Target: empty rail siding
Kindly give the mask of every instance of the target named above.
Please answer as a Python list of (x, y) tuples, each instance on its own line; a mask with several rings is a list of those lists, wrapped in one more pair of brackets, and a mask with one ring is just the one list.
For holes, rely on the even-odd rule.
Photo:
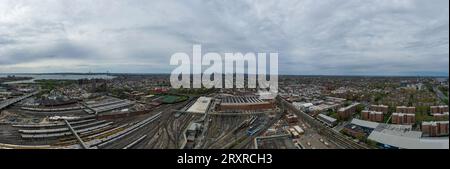
[[(167, 134), (161, 134), (166, 132), (162, 130), (167, 123), (174, 121), (174, 115), (171, 113), (161, 113), (164, 112), (171, 112), (169, 111), (175, 107), (171, 106), (166, 106), (164, 105), (154, 110), (155, 112), (159, 112), (159, 117), (152, 122), (152, 125), (148, 125), (148, 124), (124, 137), (110, 144), (108, 144), (100, 148), (107, 148), (120, 149), (127, 145), (139, 137), (143, 135), (148, 135), (153, 137), (147, 137), (141, 142), (136, 145), (137, 148), (154, 148), (158, 147), (156, 144), (161, 142), (161, 140), (167, 140)], [(162, 147), (166, 147), (166, 145), (161, 145)], [(162, 138), (161, 135), (165, 135)], [(180, 103), (179, 105), (184, 105)]]
[[(133, 135), (133, 139), (134, 139), (143, 135), (151, 136), (153, 137), (147, 137), (145, 138), (141, 141), (140, 142), (135, 144), (132, 148), (141, 149), (147, 148), (146, 146), (149, 141), (154, 138), (156, 134), (159, 129), (157, 126), (157, 124), (151, 124), (153, 125), (148, 125), (144, 128), (141, 129), (134, 134)], [(130, 143), (130, 140), (129, 140), (125, 143)], [(122, 148), (123, 146), (122, 147), (118, 147), (118, 148)]]
[(176, 142), (175, 135), (173, 133), (174, 129), (173, 131), (173, 124), (176, 120), (173, 114), (172, 113), (168, 113), (169, 118), (166, 122), (164, 126), (165, 134), (166, 132), (169, 141), (168, 145), (169, 149), (171, 146), (174, 146), (173, 149), (177, 143)]
[(182, 146), (186, 138), (181, 139), (182, 136), (185, 137), (185, 132), (189, 126), (190, 123), (194, 121), (197, 117), (196, 116), (191, 114), (187, 114), (183, 119), (180, 119), (181, 122), (178, 125), (180, 126), (177, 129), (177, 135), (176, 140), (177, 144), (176, 147), (179, 148), (183, 148), (180, 146)]
[[(218, 116), (214, 116), (216, 117), (212, 117), (213, 119), (210, 124), (209, 130), (207, 136), (211, 141), (208, 141), (208, 145), (207, 143), (206, 147), (212, 147), (219, 141), (222, 136), (223, 135), (225, 134), (223, 129), (224, 125), (222, 119), (222, 117)], [(218, 132), (219, 131), (221, 132)]]
[(333, 141), (334, 143), (339, 145), (345, 148), (350, 149), (367, 149), (366, 147), (357, 143), (352, 141), (353, 140), (349, 140), (343, 136), (329, 131), (323, 131), (319, 133), (321, 133), (333, 139), (329, 141)]
[[(164, 133), (164, 126), (168, 123), (173, 121), (168, 121), (169, 119), (170, 118), (174, 119), (175, 118), (179, 119), (185, 116), (185, 114), (177, 114), (180, 116), (175, 116), (176, 113), (167, 113), (169, 114), (164, 114), (164, 117), (160, 118), (156, 124), (155, 130), (152, 130), (151, 133), (152, 137), (145, 139), (142, 143), (138, 145), (139, 147), (155, 149), (159, 148), (164, 146), (161, 142), (167, 141), (167, 134)], [(165, 112), (172, 112), (174, 108), (178, 108), (183, 106), (181, 105), (187, 105), (183, 103), (184, 104), (179, 104), (179, 106), (178, 107), (168, 106), (166, 107), (164, 106), (163, 105), (164, 109), (159, 109)], [(173, 117), (169, 117), (170, 116), (171, 116)]]
[[(224, 117), (217, 118), (217, 122), (219, 125), (221, 129), (219, 130), (221, 131), (219, 137), (217, 137), (206, 146), (208, 148), (222, 148), (224, 144), (234, 140), (239, 134), (240, 133), (235, 133), (236, 128), (238, 128), (241, 123), (246, 119), (241, 116), (235, 117), (224, 116)], [(212, 132), (216, 132), (218, 131), (214, 131)]]
[(140, 122), (139, 122), (132, 126), (124, 130), (112, 135), (107, 137), (108, 138), (101, 139), (91, 143), (88, 143), (88, 145), (92, 146), (96, 146), (100, 148), (102, 148), (108, 145), (113, 143), (118, 140), (121, 139), (138, 130), (144, 126), (160, 118), (162, 113), (161, 112), (144, 120)]
[(184, 132), (189, 126), (190, 122), (194, 121), (197, 117), (194, 115), (186, 115), (185, 119), (183, 120), (181, 128), (180, 133)]
[(141, 137), (128, 145), (123, 148), (123, 149), (127, 149), (131, 148), (142, 141), (143, 140), (148, 136), (146, 135), (145, 135)]
[[(167, 142), (168, 138), (167, 134), (165, 132), (165, 127), (166, 123), (168, 123), (171, 121), (164, 121), (164, 119), (162, 119), (157, 125), (157, 130), (155, 130), (155, 131), (152, 138), (149, 139), (144, 145), (145, 148), (161, 149), (161, 147), (165, 147), (164, 146), (162, 142)], [(185, 115), (181, 115), (179, 118)]]
[[(175, 123), (180, 119), (176, 119), (173, 113), (173, 112), (168, 114), (169, 116), (169, 120), (164, 123), (164, 130), (167, 136), (168, 140), (167, 144), (166, 144), (165, 148), (170, 148), (172, 149), (177, 148), (178, 143), (176, 142), (178, 141), (177, 138), (176, 133), (177, 135), (177, 130), (178, 126), (177, 126), (174, 128)], [(185, 117), (187, 116), (182, 116)], [(182, 117), (181, 119), (183, 119)]]
[(181, 142), (180, 138), (183, 133), (184, 129), (188, 127), (190, 121), (193, 121), (196, 117), (190, 114), (182, 114), (176, 118), (173, 113), (168, 113), (168, 115), (165, 120), (162, 120), (159, 124), (160, 128), (156, 134), (158, 138), (156, 139), (152, 139), (152, 142), (147, 143), (147, 146), (157, 149), (174, 148), (179, 148)]
[[(155, 134), (157, 129), (158, 130), (157, 124), (158, 123), (154, 122), (146, 125), (132, 133), (131, 133), (127, 136), (120, 139), (115, 142), (104, 147), (101, 148), (108, 149), (121, 149), (125, 147), (131, 143), (144, 135), (151, 135), (151, 136), (155, 135), (154, 132)], [(142, 145), (141, 142), (144, 142), (149, 139), (148, 138), (144, 138), (142, 141), (133, 146), (133, 147), (137, 147)]]

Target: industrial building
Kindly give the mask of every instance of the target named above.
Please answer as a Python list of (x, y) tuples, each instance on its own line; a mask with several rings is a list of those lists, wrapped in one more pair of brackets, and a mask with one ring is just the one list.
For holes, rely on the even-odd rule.
[[(313, 103), (295, 102), (292, 103), (296, 108), (309, 114), (313, 116), (315, 116), (320, 113), (327, 110), (335, 110), (339, 108), (340, 108), (341, 104), (340, 103), (336, 103), (332, 101), (325, 101), (321, 100)], [(333, 99), (336, 100), (340, 98), (338, 98)]]
[(449, 149), (449, 142), (448, 137), (444, 138), (429, 138), (423, 137), (422, 132), (413, 130), (412, 125), (400, 125), (379, 123), (361, 120), (357, 119), (353, 119), (351, 123), (344, 128), (344, 132), (348, 133), (352, 133), (355, 135), (359, 135), (363, 136), (367, 134), (369, 140), (375, 141), (380, 147), (385, 148), (395, 148), (412, 149)]
[(353, 136), (351, 137), (358, 138), (367, 137), (379, 124), (379, 123), (361, 120), (360, 119), (356, 119), (354, 118), (349, 124), (345, 125), (342, 131), (348, 135)]
[(446, 138), (432, 138), (422, 137), (422, 132), (418, 131), (414, 131), (408, 126), (401, 125), (397, 125), (379, 124), (373, 131), (369, 136), (368, 139), (377, 142), (381, 147), (386, 148), (392, 148), (397, 149), (395, 148), (408, 149), (449, 149), (449, 141), (448, 137)]
[(429, 122), (422, 122), (421, 130), (422, 130), (424, 136), (431, 136), (429, 137), (438, 136), (448, 136), (449, 134), (449, 121), (431, 121)]
[(317, 119), (322, 122), (326, 124), (328, 126), (333, 127), (337, 125), (337, 119), (331, 117), (323, 114), (318, 114)]
[(187, 110), (187, 112), (200, 113), (206, 113), (210, 105), (212, 98), (208, 97), (199, 97), (195, 103)]
[(262, 100), (255, 96), (238, 96), (234, 97), (229, 96), (222, 98), (218, 108), (219, 111), (223, 111), (242, 110), (264, 110), (273, 109), (275, 108), (275, 104), (270, 101), (268, 101)]
[(340, 104), (336, 104), (331, 102), (325, 102), (318, 105), (315, 105), (308, 108), (309, 114), (313, 115), (313, 116), (318, 114), (324, 111), (331, 110), (335, 110), (339, 108), (340, 106)]
[(350, 124), (355, 125), (362, 126), (360, 127), (365, 127), (371, 129), (375, 129), (380, 123), (373, 122), (357, 119), (352, 119), (352, 120)]
[(298, 109), (304, 111), (310, 110), (308, 109), (311, 107), (315, 105), (312, 103), (295, 102), (294, 102), (292, 104)]
[[(348, 124), (344, 127), (343, 132), (356, 138), (367, 136), (367, 139), (376, 142), (378, 146), (382, 148), (397, 149), (399, 148), (404, 149), (449, 149), (449, 141), (448, 137), (436, 138), (432, 138), (422, 137), (425, 135), (420, 131), (414, 131), (412, 125), (404, 125), (390, 124), (380, 123), (356, 119), (353, 119), (350, 124)], [(447, 130), (448, 132), (448, 125)]]

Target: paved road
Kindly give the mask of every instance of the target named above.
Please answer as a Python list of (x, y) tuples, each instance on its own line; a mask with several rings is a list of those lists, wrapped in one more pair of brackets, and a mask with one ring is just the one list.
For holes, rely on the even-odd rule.
[(434, 85), (433, 89), (437, 95), (441, 100), (445, 100), (449, 98), (445, 96), (441, 90), (440, 90), (435, 86)]

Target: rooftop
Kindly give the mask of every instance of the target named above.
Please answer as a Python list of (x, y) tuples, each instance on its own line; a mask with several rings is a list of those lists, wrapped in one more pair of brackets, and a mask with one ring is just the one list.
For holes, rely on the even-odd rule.
[(394, 113), (391, 115), (402, 116), (415, 116), (415, 114), (407, 113)]
[(438, 124), (449, 124), (449, 121), (426, 121), (422, 122), (422, 125), (434, 125), (434, 126)]
[(262, 100), (258, 97), (254, 96), (247, 96), (249, 97), (243, 96), (237, 96), (235, 97), (224, 97), (221, 104), (246, 104), (263, 103), (267, 103), (267, 102)]
[(382, 131), (382, 132), (374, 130), (369, 136), (368, 138), (371, 140), (384, 144), (400, 148), (409, 149), (449, 149), (449, 139), (448, 137), (444, 138), (415, 138), (406, 136), (398, 135), (394, 134), (396, 133)]
[(199, 97), (195, 103), (187, 110), (187, 112), (204, 113), (206, 112), (211, 102), (212, 98), (208, 97)]
[(334, 122), (337, 120), (334, 118), (330, 117), (323, 114), (319, 114), (318, 116), (325, 119), (326, 120), (330, 122)]
[(363, 127), (375, 129), (380, 123), (379, 123), (368, 121), (357, 119), (353, 118), (355, 119), (352, 119), (351, 123), (355, 125), (361, 126)]
[(354, 103), (350, 105), (349, 106), (340, 108), (338, 111), (344, 111), (353, 107), (359, 105), (359, 103)]
[(443, 138), (427, 138), (421, 137), (423, 132), (417, 131), (413, 131), (411, 126), (407, 125), (395, 125), (381, 124), (367, 137), (371, 140), (384, 144), (400, 148), (409, 149), (449, 149), (449, 137)]

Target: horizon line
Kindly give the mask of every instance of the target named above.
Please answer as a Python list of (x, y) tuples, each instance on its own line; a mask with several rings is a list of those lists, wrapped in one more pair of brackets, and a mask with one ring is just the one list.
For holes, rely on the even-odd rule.
[[(338, 74), (334, 75), (328, 74), (277, 74), (280, 76), (342, 76), (363, 77), (445, 77), (449, 78), (449, 74), (447, 72), (447, 75), (397, 75), (393, 75), (385, 74), (387, 75), (377, 74), (365, 74), (367, 75), (359, 74)], [(90, 72), (86, 73), (78, 72), (55, 72), (51, 73), (0, 73), (0, 75), (43, 75), (48, 74), (46, 75), (57, 74), (66, 74), (83, 75), (92, 74), (90, 75), (110, 74), (115, 75), (113, 74), (124, 75), (170, 75), (170, 73), (129, 73), (121, 72), (123, 73), (111, 72)], [(269, 75), (271, 74), (266, 74)]]

